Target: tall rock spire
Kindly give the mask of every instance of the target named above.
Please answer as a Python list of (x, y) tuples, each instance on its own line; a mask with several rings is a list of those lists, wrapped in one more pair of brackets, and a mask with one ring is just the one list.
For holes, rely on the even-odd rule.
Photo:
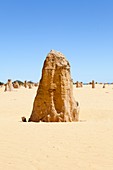
[(30, 118), (29, 121), (37, 122), (41, 121), (46, 122), (65, 122), (78, 121), (79, 109), (78, 102), (75, 101), (73, 95), (73, 83), (71, 78), (70, 69), (70, 65), (68, 61), (66, 59), (64, 55), (59, 52), (52, 50), (50, 52), (45, 59), (42, 71), (42, 75), (34, 102), (33, 107), (32, 113)]

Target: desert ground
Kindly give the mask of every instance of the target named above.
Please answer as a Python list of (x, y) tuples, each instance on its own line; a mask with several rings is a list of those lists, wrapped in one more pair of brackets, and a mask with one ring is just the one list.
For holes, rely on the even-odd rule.
[(4, 92), (4, 88), (0, 88), (0, 170), (113, 170), (113, 85), (106, 85), (106, 88), (102, 88), (103, 85), (96, 85), (96, 89), (92, 89), (90, 85), (84, 85), (83, 88), (73, 88), (75, 98), (80, 104), (80, 111), (79, 122), (63, 123), (44, 123), (22, 122), (20, 117), (24, 116), (28, 119), (30, 117), (33, 105), (34, 98), (36, 94), (37, 89), (35, 86), (31, 89), (26, 89), (22, 87), (11, 92)]

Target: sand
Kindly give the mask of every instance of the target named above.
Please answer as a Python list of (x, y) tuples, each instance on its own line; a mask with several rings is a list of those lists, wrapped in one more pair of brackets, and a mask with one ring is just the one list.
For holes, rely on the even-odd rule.
[(80, 88), (76, 88), (74, 85), (74, 95), (76, 99), (80, 104), (80, 121), (75, 123), (45, 123), (21, 122), (21, 117), (24, 116), (28, 119), (30, 116), (32, 109), (33, 103), (37, 88), (29, 89), (21, 88), (15, 90), (11, 92), (3, 92), (3, 88), (0, 88), (0, 170), (113, 170), (113, 85), (108, 85), (104, 90), (101, 85), (96, 85), (96, 89), (92, 89), (90, 85)]

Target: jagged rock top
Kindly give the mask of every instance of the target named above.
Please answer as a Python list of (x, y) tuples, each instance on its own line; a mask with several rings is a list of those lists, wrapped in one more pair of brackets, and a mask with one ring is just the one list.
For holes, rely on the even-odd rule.
[(55, 69), (57, 67), (66, 67), (68, 70), (70, 68), (70, 64), (69, 63), (66, 59), (64, 55), (60, 52), (53, 50), (51, 50), (47, 56), (44, 64), (44, 68), (47, 69)]
[(53, 54), (57, 56), (57, 57), (61, 57), (65, 58), (65, 57), (61, 52), (53, 50), (51, 50), (49, 54)]

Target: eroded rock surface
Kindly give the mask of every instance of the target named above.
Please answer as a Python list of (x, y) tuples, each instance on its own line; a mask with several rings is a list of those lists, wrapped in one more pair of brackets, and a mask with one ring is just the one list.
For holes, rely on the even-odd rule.
[(37, 92), (34, 102), (33, 106), (33, 110), (30, 118), (29, 121), (40, 122), (38, 121), (49, 122), (65, 122), (78, 121), (79, 109), (78, 102), (75, 101), (73, 95), (73, 83), (71, 78), (70, 69), (70, 65), (68, 61), (66, 59), (64, 55), (59, 52), (57, 52), (53, 50), (51, 50), (49, 54), (47, 56), (44, 63), (42, 71), (42, 75)]
[(92, 88), (95, 88), (95, 83), (93, 79), (92, 82)]
[(14, 82), (13, 87), (15, 88), (19, 88), (19, 84), (16, 80), (16, 82)]
[(5, 93), (7, 91), (12, 91), (13, 90), (13, 86), (12, 81), (11, 79), (8, 79), (7, 83), (5, 85), (5, 91), (4, 89)]

